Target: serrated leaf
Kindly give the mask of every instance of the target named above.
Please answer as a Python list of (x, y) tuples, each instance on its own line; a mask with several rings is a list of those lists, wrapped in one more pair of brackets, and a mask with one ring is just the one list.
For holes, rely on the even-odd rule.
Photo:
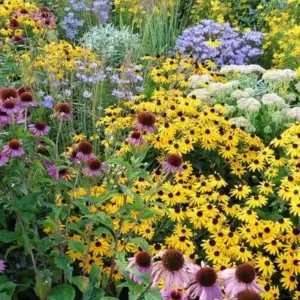
[(11, 232), (7, 230), (0, 230), (0, 242), (5, 243), (9, 243), (16, 240), (16, 234), (15, 232)]
[(72, 261), (70, 257), (66, 256), (56, 256), (54, 260), (56, 266), (60, 269), (64, 270), (64, 271), (69, 282), (72, 283), (72, 278), (73, 268), (71, 265)]

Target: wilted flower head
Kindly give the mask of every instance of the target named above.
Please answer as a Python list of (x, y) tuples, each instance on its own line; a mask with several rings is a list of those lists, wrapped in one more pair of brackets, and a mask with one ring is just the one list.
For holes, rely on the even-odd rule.
[(72, 117), (72, 110), (71, 106), (67, 103), (57, 103), (55, 107), (55, 111), (53, 115), (54, 117), (58, 117), (63, 119), (66, 120), (70, 120)]

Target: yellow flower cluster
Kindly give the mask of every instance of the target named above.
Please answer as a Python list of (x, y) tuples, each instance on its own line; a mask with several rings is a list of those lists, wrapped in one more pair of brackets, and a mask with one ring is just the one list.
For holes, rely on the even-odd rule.
[(6, 0), (0, 5), (0, 39), (2, 38), (5, 43), (4, 48), (3, 46), (2, 51), (9, 51), (11, 44), (32, 38), (38, 39), (44, 35), (46, 31), (56, 26), (55, 25), (54, 19), (48, 9), (44, 11), (33, 2), (29, 2), (22, 0), (16, 0), (12, 1)]
[(264, 48), (275, 49), (273, 57), (273, 62), (276, 67), (282, 68), (286, 67), (294, 69), (300, 74), (300, 28), (298, 20), (299, 10), (299, 0), (289, 1), (284, 9), (273, 10), (270, 14), (265, 16), (265, 19), (268, 25), (268, 29), (265, 38), (266, 42)]
[[(99, 67), (101, 64), (96, 55), (86, 48), (75, 46), (65, 41), (60, 41), (56, 42), (52, 42), (40, 49), (40, 53), (32, 64), (32, 58), (27, 54), (21, 56), (21, 63), (26, 64), (31, 64), (32, 70), (39, 70), (41, 69), (49, 74), (51, 79), (56, 80), (61, 80), (67, 78), (70, 72), (78, 70), (78, 66), (77, 64), (79, 61), (84, 64), (86, 64), (85, 71), (86, 73), (93, 72), (94, 68), (88, 64), (96, 63)], [(26, 74), (23, 75), (26, 77)]]
[(133, 24), (139, 27), (142, 25), (144, 20), (145, 20), (145, 16), (155, 14), (159, 14), (163, 11), (167, 10), (173, 7), (177, 0), (150, 1), (136, 0), (115, 0), (114, 3), (115, 7), (115, 11), (121, 15), (124, 15), (124, 19), (123, 22), (127, 20), (128, 18), (132, 20)]

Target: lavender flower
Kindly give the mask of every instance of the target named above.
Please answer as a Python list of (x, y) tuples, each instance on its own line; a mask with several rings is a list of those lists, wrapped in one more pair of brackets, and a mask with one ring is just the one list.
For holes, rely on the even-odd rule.
[(92, 159), (87, 160), (87, 163), (86, 168), (83, 169), (83, 173), (88, 176), (91, 177), (99, 176), (102, 175), (103, 172), (108, 166), (100, 161), (100, 160), (96, 158), (92, 158)]
[(6, 261), (0, 260), (0, 273), (3, 273), (4, 272), (6, 268), (5, 262)]
[(2, 153), (5, 155), (7, 155), (13, 157), (20, 157), (24, 155), (24, 150), (22, 147), (21, 142), (16, 139), (12, 139), (8, 144), (3, 147), (3, 149)]
[[(2, 166), (6, 164), (7, 164), (8, 160), (8, 159), (7, 155), (1, 152), (0, 153), (0, 166)], [(1, 259), (0, 261), (0, 270), (1, 268)]]
[(76, 18), (74, 12), (68, 12), (66, 16), (64, 18), (61, 24), (61, 26), (65, 31), (68, 38), (72, 40), (76, 38), (78, 36), (80, 28), (82, 28), (84, 24), (84, 21), (80, 20), (81, 19)]
[(175, 46), (175, 50), (184, 55), (191, 55), (198, 60), (212, 60), (219, 65), (235, 64), (238, 65), (246, 64), (260, 56), (264, 52), (259, 48), (261, 45), (264, 37), (261, 32), (251, 31), (244, 33), (242, 33), (233, 28), (228, 24), (219, 24), (211, 20), (204, 20), (194, 27), (184, 30), (181, 36), (179, 37)]
[[(134, 256), (136, 257), (129, 258), (129, 262), (128, 267), (129, 268), (137, 269), (139, 272), (144, 273), (150, 273), (151, 271), (152, 261), (151, 263), (151, 258), (150, 254), (144, 251), (140, 251)], [(141, 285), (142, 281), (137, 275), (136, 275), (130, 272), (130, 273), (129, 277), (134, 281)]]

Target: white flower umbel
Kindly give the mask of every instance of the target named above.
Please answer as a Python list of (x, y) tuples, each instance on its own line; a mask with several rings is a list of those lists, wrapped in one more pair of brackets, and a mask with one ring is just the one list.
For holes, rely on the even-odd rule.
[(300, 107), (293, 107), (295, 108), (291, 108), (285, 111), (287, 112), (285, 113), (287, 118), (292, 119), (296, 121), (300, 121)]
[(279, 108), (285, 108), (287, 107), (287, 103), (286, 105), (285, 100), (275, 93), (270, 93), (272, 94), (265, 94), (262, 98), (262, 103), (267, 106)]
[(257, 112), (260, 110), (261, 104), (257, 99), (250, 97), (252, 98), (242, 98), (237, 101), (237, 105), (240, 110), (247, 112)]
[(197, 89), (193, 91), (188, 95), (189, 97), (194, 96), (198, 99), (204, 102), (209, 105), (212, 105), (213, 103), (213, 101), (211, 99), (211, 92), (204, 88), (200, 89)]
[(262, 74), (266, 71), (265, 69), (258, 65), (230, 65), (226, 66), (223, 66), (220, 71), (221, 73), (226, 75), (229, 74), (239, 73), (242, 74), (249, 74), (253, 73)]
[(263, 79), (270, 81), (282, 82), (283, 83), (289, 82), (295, 79), (297, 79), (297, 73), (294, 71), (290, 69), (286, 69), (282, 70), (270, 70), (265, 72), (263, 76)]
[(230, 96), (233, 98), (238, 99), (245, 98), (249, 98), (253, 96), (254, 94), (254, 90), (251, 88), (246, 88), (245, 90), (241, 90), (239, 89), (232, 92)]
[(236, 125), (237, 127), (242, 128), (240, 127), (244, 128), (245, 131), (248, 132), (252, 133), (256, 131), (256, 128), (252, 125), (250, 121), (244, 117), (236, 117), (231, 119), (232, 123)]
[(208, 84), (212, 81), (212, 77), (210, 75), (206, 74), (207, 75), (192, 75), (189, 79), (191, 89), (192, 88), (196, 88), (200, 87), (204, 84), (208, 83)]

